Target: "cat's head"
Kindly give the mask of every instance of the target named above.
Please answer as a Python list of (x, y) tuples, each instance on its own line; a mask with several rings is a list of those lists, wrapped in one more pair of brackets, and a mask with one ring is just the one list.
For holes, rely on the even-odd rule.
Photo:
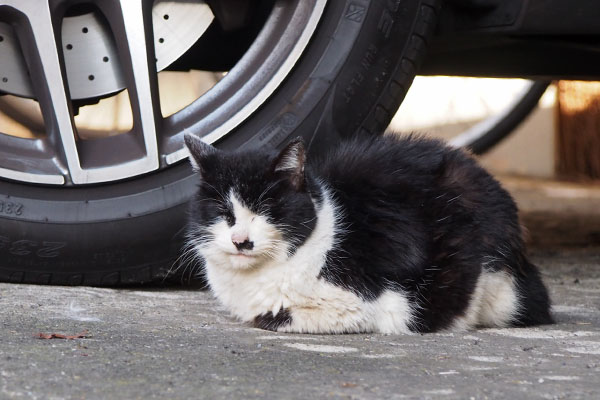
[(186, 135), (185, 139), (193, 168), (200, 178), (197, 195), (192, 201), (189, 235), (196, 249), (213, 265), (237, 270), (258, 268), (271, 260), (283, 260), (290, 256), (304, 241), (313, 230), (316, 222), (316, 213), (313, 198), (316, 194), (311, 192), (305, 174), (305, 150), (301, 140), (294, 140), (278, 154), (261, 151), (227, 152), (216, 149), (192, 135)]

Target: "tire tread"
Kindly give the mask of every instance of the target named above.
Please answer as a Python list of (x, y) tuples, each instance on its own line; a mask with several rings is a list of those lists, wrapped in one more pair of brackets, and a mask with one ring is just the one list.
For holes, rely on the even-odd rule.
[(408, 48), (403, 56), (399, 60), (396, 67), (385, 88), (384, 88), (370, 114), (366, 117), (362, 127), (367, 131), (374, 132), (381, 135), (392, 119), (395, 111), (399, 107), (407, 92), (406, 88), (411, 85), (415, 72), (418, 72), (421, 62), (425, 55), (428, 38), (433, 34), (435, 27), (435, 23), (441, 7), (441, 2), (436, 0), (423, 0), (419, 12), (415, 18), (413, 32), (409, 40)]

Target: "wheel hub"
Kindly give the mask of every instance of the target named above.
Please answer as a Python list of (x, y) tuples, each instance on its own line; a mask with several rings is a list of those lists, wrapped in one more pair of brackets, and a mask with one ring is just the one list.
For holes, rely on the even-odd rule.
[[(33, 137), (13, 135), (8, 125), (0, 133), (0, 177), (27, 183), (53, 185), (82, 185), (115, 182), (166, 168), (188, 157), (182, 141), (185, 132), (192, 132), (210, 144), (229, 134), (263, 105), (284, 81), (302, 55), (316, 30), (328, 0), (296, 0), (267, 2), (259, 11), (251, 43), (244, 53), (217, 83), (172, 115), (162, 115), (160, 94), (168, 92), (160, 88), (156, 71), (185, 58), (185, 53), (205, 31), (214, 18), (204, 0), (159, 0), (149, 3), (144, 0), (85, 1), (98, 7), (98, 16), (89, 9), (78, 8), (79, 14), (63, 18), (62, 26), (56, 27), (50, 3), (37, 0), (0, 0), (19, 12), (4, 13), (0, 45), (0, 91), (34, 99), (41, 118)], [(125, 87), (129, 88), (128, 97), (132, 120), (131, 129), (116, 135), (81, 135), (76, 124), (72, 99), (85, 99), (80, 104), (92, 103)], [(190, 76), (183, 84), (195, 88), (194, 78)], [(58, 44), (55, 40), (55, 27), (63, 32)], [(173, 85), (172, 89), (179, 93), (181, 85)], [(68, 4), (80, 4), (79, 1), (68, 0)]]

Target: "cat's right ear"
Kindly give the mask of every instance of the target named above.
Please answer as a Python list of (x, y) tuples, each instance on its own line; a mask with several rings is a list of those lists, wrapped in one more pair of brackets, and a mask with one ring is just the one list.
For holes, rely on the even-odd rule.
[(192, 134), (186, 133), (184, 136), (184, 141), (187, 148), (190, 154), (189, 160), (191, 164), (194, 171), (202, 174), (205, 172), (202, 167), (204, 158), (209, 155), (214, 154), (218, 151), (216, 148), (211, 145), (206, 143), (196, 136)]
[(287, 175), (292, 186), (297, 190), (302, 190), (304, 183), (304, 170), (306, 159), (306, 154), (303, 139), (299, 137), (290, 142), (280, 153), (276, 158), (273, 164), (273, 171), (277, 173), (283, 173)]

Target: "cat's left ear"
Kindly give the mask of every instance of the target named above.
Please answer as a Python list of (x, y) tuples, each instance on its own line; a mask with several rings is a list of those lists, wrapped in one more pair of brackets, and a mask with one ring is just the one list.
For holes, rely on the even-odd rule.
[(202, 162), (205, 157), (218, 151), (216, 148), (211, 145), (206, 143), (196, 136), (187, 132), (184, 136), (184, 141), (187, 148), (190, 154), (190, 162), (194, 171), (196, 172), (203, 173)]
[(290, 142), (279, 154), (276, 158), (273, 164), (273, 171), (277, 173), (283, 173), (287, 174), (293, 187), (297, 190), (302, 189), (304, 184), (304, 169), (306, 158), (306, 154), (303, 139), (299, 137)]

